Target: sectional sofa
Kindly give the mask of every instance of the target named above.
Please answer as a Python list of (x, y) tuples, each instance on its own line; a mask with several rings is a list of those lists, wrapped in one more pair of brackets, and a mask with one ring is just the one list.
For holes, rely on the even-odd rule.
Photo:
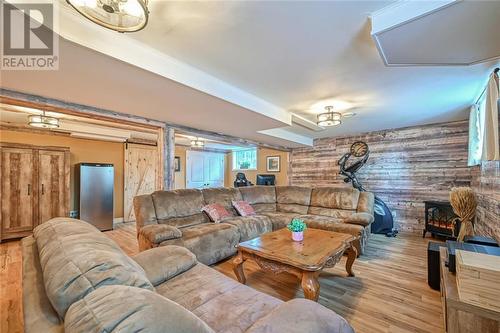
[(84, 333), (139, 332), (162, 333), (210, 333), (219, 332), (236, 333), (245, 332), (250, 333), (307, 332), (354, 333), (350, 325), (341, 317), (330, 310), (314, 302), (302, 298), (285, 302), (252, 289), (198, 262), (192, 253), (184, 247), (164, 246), (144, 251), (133, 257), (126, 256), (119, 246), (89, 223), (69, 218), (56, 218), (37, 226), (33, 236), (22, 239), (23, 269), (23, 300), (24, 328), (26, 333)]
[[(295, 217), (303, 219), (308, 227), (352, 234), (358, 237), (355, 246), (359, 254), (363, 254), (370, 231), (370, 225), (373, 221), (374, 195), (369, 192), (361, 192), (353, 188), (325, 187), (316, 188), (292, 186), (253, 186), (236, 188), (211, 188), (200, 190), (191, 189), (168, 191), (157, 191), (151, 194), (136, 196), (134, 202), (139, 247), (141, 251), (163, 245), (179, 245), (187, 248), (195, 254), (200, 262), (209, 265), (235, 254), (237, 243), (257, 237), (263, 233), (283, 228)], [(202, 212), (202, 207), (212, 203), (219, 203), (234, 215), (220, 223), (212, 223), (206, 214)], [(232, 201), (246, 201), (251, 204), (257, 215), (243, 217), (238, 215), (232, 206)]]

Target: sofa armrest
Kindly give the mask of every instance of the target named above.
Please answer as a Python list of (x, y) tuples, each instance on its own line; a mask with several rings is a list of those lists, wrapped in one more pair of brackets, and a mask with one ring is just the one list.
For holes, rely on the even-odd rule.
[(195, 255), (187, 249), (183, 247), (171, 245), (156, 247), (142, 252), (132, 257), (144, 270), (147, 277), (154, 286), (156, 286), (170, 279), (171, 278), (188, 270), (197, 264), (197, 260)]
[(245, 333), (280, 333), (284, 332), (291, 333), (301, 333), (305, 332), (312, 333), (322, 333), (326, 332), (335, 333), (354, 333), (353, 328), (349, 325), (345, 319), (334, 312), (315, 302), (304, 299), (294, 299), (282, 304), (267, 315), (261, 318), (248, 329)]
[(350, 216), (343, 219), (344, 223), (356, 224), (364, 226), (368, 226), (369, 225), (374, 221), (374, 216), (367, 213), (355, 213)]
[(182, 237), (182, 232), (176, 227), (164, 224), (153, 224), (151, 225), (147, 225), (143, 227), (139, 230), (139, 235), (143, 236), (145, 239), (154, 244), (159, 244), (164, 241), (178, 238)]

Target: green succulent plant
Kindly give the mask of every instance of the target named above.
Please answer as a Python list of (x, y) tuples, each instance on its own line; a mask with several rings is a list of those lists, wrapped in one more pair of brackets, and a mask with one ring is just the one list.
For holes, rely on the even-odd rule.
[(288, 229), (293, 232), (300, 232), (304, 231), (307, 227), (307, 226), (303, 220), (298, 218), (293, 218), (292, 220), (287, 226)]

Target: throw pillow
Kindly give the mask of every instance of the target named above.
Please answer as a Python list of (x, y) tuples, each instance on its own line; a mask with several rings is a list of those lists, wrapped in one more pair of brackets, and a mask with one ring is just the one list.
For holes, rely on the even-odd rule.
[(256, 215), (256, 214), (252, 206), (246, 201), (232, 201), (232, 204), (240, 216), (249, 216)]
[(203, 213), (204, 212), (209, 216), (210, 220), (216, 223), (218, 223), (227, 218), (232, 217), (231, 213), (226, 210), (222, 205), (217, 203), (213, 203), (205, 206), (201, 209)]

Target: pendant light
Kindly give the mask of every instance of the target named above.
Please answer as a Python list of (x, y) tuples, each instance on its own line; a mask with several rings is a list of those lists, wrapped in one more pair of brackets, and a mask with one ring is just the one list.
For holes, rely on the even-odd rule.
[(148, 21), (148, 15), (147, 0), (67, 0), (68, 3), (82, 15), (93, 22), (109, 29), (121, 32), (133, 32), (138, 31), (144, 28)]
[(50, 129), (59, 127), (59, 119), (54, 117), (48, 116), (47, 116), (43, 110), (41, 115), (29, 115), (28, 118), (28, 125), (32, 127), (41, 128), (46, 128)]

